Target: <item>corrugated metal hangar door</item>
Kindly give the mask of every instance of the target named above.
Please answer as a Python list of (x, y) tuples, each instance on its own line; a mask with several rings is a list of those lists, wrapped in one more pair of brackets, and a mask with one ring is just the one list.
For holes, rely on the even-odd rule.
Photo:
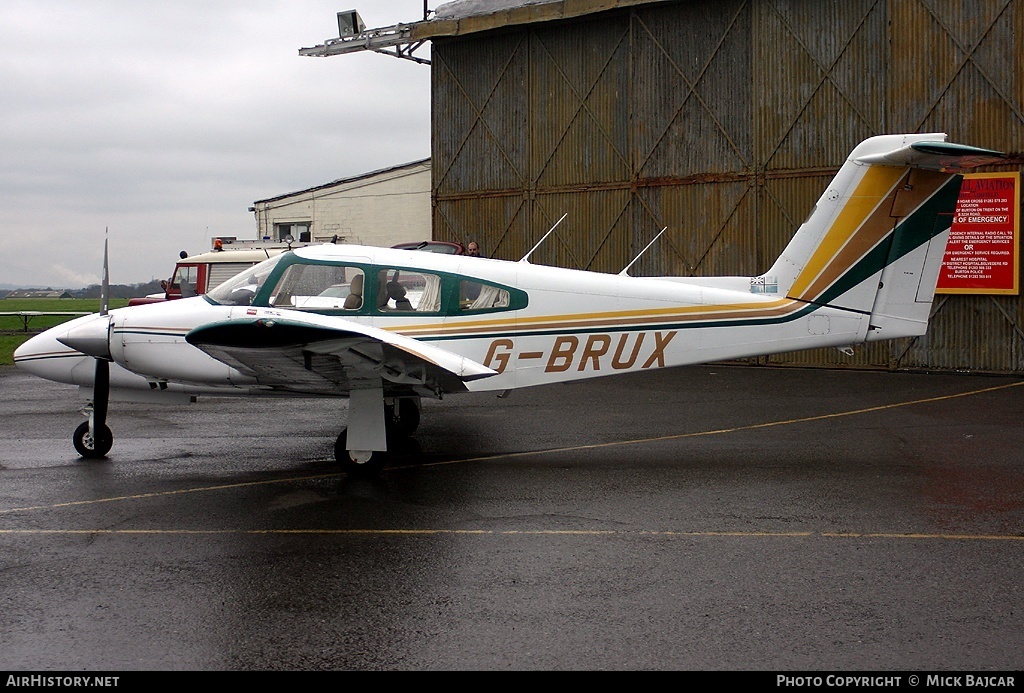
[[(936, 0), (709, 0), (653, 3), (564, 21), (530, 24), (433, 41), (433, 157), (434, 237), (481, 243), (485, 255), (520, 259), (565, 214), (566, 218), (531, 258), (533, 262), (611, 272), (620, 271), (664, 226), (669, 230), (630, 272), (634, 274), (755, 275), (765, 270), (784, 247), (850, 150), (864, 138), (881, 133), (944, 131), (955, 141), (1007, 151), (1024, 150), (1024, 0), (978, 0), (969, 4)], [(1018, 296), (956, 296), (939, 296), (930, 333), (924, 338), (876, 344), (848, 358), (835, 350), (805, 351), (763, 359), (770, 363), (896, 368), (933, 368), (1024, 373), (1024, 309)]]

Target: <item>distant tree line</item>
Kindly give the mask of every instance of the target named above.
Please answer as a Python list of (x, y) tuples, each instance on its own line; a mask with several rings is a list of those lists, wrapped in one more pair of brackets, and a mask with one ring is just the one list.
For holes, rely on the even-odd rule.
[[(153, 280), (146, 283), (126, 285), (120, 284), (113, 284), (109, 285), (110, 297), (126, 299), (145, 296), (149, 294), (160, 293), (163, 291), (159, 280)], [(100, 298), (101, 288), (99, 284), (91, 285), (79, 290), (72, 290), (71, 293), (77, 298)]]

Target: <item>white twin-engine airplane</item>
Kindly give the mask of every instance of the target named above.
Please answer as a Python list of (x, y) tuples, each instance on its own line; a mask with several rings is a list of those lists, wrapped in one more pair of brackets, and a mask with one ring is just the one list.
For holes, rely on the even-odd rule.
[(114, 442), (106, 421), (108, 399), (183, 403), (204, 395), (349, 397), (348, 426), (334, 444), (337, 461), (350, 473), (377, 471), (385, 462), (389, 436), (411, 435), (420, 420), (419, 399), (460, 392), (501, 391), (557, 382), (820, 347), (848, 348), (857, 343), (924, 335), (962, 177), (956, 172), (980, 165), (1004, 162), (1002, 153), (947, 142), (945, 133), (875, 136), (856, 147), (773, 267), (758, 277), (636, 277), (564, 269), (517, 262), (349, 245), (303, 247), (264, 261), (200, 297), (112, 310), (66, 322), (28, 340), (14, 353), (17, 366), (42, 378), (80, 386), (91, 402), (82, 410), (90, 417), (74, 433), (73, 444), (84, 458), (104, 457)]

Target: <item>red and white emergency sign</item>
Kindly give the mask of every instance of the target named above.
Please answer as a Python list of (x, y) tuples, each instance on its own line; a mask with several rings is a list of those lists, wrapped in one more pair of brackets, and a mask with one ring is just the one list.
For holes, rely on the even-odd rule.
[(1018, 294), (1019, 260), (1020, 173), (1016, 172), (966, 174), (964, 177), (939, 278), (936, 292), (948, 294)]

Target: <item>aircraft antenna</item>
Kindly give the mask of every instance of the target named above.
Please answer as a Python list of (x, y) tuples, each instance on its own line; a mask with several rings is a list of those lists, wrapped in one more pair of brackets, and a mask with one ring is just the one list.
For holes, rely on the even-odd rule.
[(565, 213), (549, 230), (540, 240), (520, 261), (529, 264), (528, 258), (546, 239), (566, 217), (568, 213)]
[(619, 274), (622, 276), (629, 276), (628, 271), (639, 259), (658, 239), (666, 231), (668, 227), (666, 226), (644, 248), (637, 255)]

